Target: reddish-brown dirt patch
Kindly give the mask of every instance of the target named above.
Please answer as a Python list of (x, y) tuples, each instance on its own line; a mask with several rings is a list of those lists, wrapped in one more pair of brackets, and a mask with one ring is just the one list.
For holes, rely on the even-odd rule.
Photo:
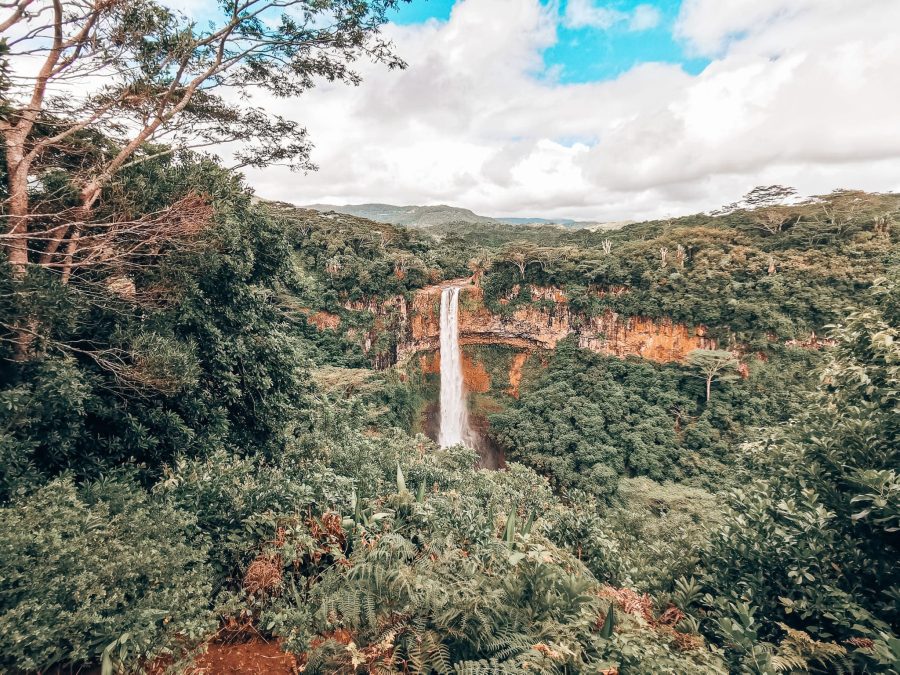
[(249, 642), (234, 644), (209, 644), (207, 653), (197, 658), (195, 664), (187, 671), (188, 675), (296, 675), (299, 671), (296, 656), (284, 653), (275, 642), (266, 642), (262, 640), (254, 640)]
[[(178, 668), (177, 672), (187, 675), (297, 675), (301, 672), (297, 657), (281, 650), (277, 641), (270, 642), (258, 637), (242, 642), (207, 642), (205, 653), (198, 656), (190, 666)], [(163, 675), (172, 670), (172, 658), (166, 657), (147, 665), (146, 672), (150, 675)], [(91, 671), (93, 675), (98, 675), (98, 671)]]
[[(464, 385), (467, 392), (474, 393), (484, 393), (490, 390), (491, 380), (483, 362), (475, 360), (463, 350), (462, 357), (462, 364)], [(424, 374), (440, 374), (440, 351), (421, 353), (419, 359), (420, 368)]]
[(475, 360), (463, 351), (462, 356), (462, 361), (463, 379), (466, 391), (473, 393), (484, 393), (490, 390), (491, 382), (490, 377), (486, 370), (484, 363), (479, 360)]
[(326, 329), (335, 330), (340, 326), (341, 320), (340, 316), (322, 311), (320, 311), (307, 316), (307, 321), (321, 331)]
[(505, 392), (514, 398), (518, 399), (520, 395), (520, 386), (523, 374), (523, 368), (530, 355), (530, 352), (518, 352), (513, 357), (510, 369), (509, 376), (510, 387)]
[(439, 352), (435, 351), (433, 352), (427, 352), (419, 355), (420, 367), (421, 371), (425, 374), (440, 374), (440, 359)]

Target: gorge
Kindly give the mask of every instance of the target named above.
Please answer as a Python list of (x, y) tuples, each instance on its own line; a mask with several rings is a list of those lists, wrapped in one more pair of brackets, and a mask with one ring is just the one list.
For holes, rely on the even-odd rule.
[[(361, 347), (378, 370), (399, 372), (407, 379), (417, 399), (412, 426), (444, 447), (461, 443), (476, 450), (482, 468), (498, 468), (505, 465), (504, 453), (493, 440), (489, 418), (516, 404), (521, 388), (543, 373), (558, 344), (567, 339), (596, 354), (621, 358), (638, 357), (662, 364), (683, 361), (691, 350), (714, 348), (716, 343), (703, 326), (689, 326), (670, 319), (624, 316), (610, 310), (588, 316), (573, 301), (565, 288), (547, 285), (524, 284), (494, 300), (478, 277), (458, 277), (420, 288), (411, 294), (347, 301), (339, 313), (316, 312), (308, 315), (308, 321), (320, 332), (345, 335)], [(621, 295), (627, 291), (610, 290)]]

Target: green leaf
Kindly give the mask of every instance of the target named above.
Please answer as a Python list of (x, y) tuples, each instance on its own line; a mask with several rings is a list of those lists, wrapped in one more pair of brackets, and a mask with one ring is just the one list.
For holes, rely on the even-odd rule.
[(397, 463), (396, 478), (397, 488), (399, 493), (403, 493), (407, 491), (404, 475), (400, 466), (399, 462)]
[(614, 628), (615, 621), (614, 612), (614, 606), (611, 602), (605, 618), (604, 623), (600, 632), (600, 636), (606, 639), (611, 638)]
[(516, 517), (516, 513), (513, 509), (508, 516), (504, 536), (504, 541), (510, 545), (514, 540)]

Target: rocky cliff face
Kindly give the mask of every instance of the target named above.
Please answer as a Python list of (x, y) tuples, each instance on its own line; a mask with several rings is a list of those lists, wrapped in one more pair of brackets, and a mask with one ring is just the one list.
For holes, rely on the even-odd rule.
[[(537, 350), (552, 350), (564, 338), (575, 335), (580, 347), (599, 353), (624, 357), (632, 355), (663, 363), (682, 360), (694, 349), (714, 349), (716, 345), (703, 326), (691, 327), (670, 321), (640, 317), (623, 317), (609, 310), (601, 316), (589, 317), (571, 311), (563, 289), (548, 287), (529, 287), (532, 302), (515, 306), (507, 312), (494, 313), (485, 305), (483, 290), (468, 279), (460, 279), (420, 289), (410, 302), (400, 295), (384, 301), (348, 302), (344, 308), (355, 312), (367, 312), (373, 316), (370, 331), (345, 328), (348, 337), (359, 342), (382, 369), (421, 353), (432, 353), (433, 364), (421, 364), (424, 370), (439, 369), (440, 319), (440, 294), (449, 285), (461, 286), (459, 326), (461, 345), (496, 345), (527, 353)], [(342, 330), (341, 319), (337, 314), (307, 311), (307, 320), (321, 330)], [(516, 371), (511, 373), (511, 394), (517, 394)], [(521, 367), (522, 359), (510, 365)]]
[(506, 300), (506, 311), (494, 313), (485, 305), (483, 290), (469, 279), (460, 279), (421, 289), (409, 300), (399, 295), (386, 301), (346, 302), (344, 309), (369, 315), (370, 319), (356, 324), (357, 328), (342, 323), (338, 314), (308, 312), (307, 320), (321, 330), (344, 331), (347, 338), (362, 345), (379, 369), (403, 362), (422, 375), (419, 386), (425, 402), (418, 416), (417, 429), (437, 438), (440, 359), (440, 292), (449, 285), (460, 286), (459, 324), (464, 384), (469, 398), (470, 421), (481, 440), (478, 449), (482, 466), (495, 467), (503, 465), (502, 451), (494, 446), (487, 432), (489, 415), (504, 409), (520, 392), (520, 385), (546, 365), (547, 352), (568, 336), (575, 336), (580, 347), (599, 353), (624, 357), (633, 355), (660, 362), (682, 360), (691, 350), (716, 348), (702, 327), (693, 328), (670, 321), (620, 316), (612, 312), (596, 317), (587, 317), (571, 310), (564, 292), (558, 288), (529, 287), (531, 302), (516, 304), (513, 295)]
[[(664, 320), (654, 320), (638, 317), (622, 317), (611, 311), (599, 317), (585, 317), (570, 311), (564, 292), (557, 288), (531, 288), (531, 298), (538, 301), (518, 307), (506, 315), (492, 313), (485, 305), (481, 287), (467, 285), (461, 293), (459, 327), (461, 345), (484, 344), (502, 345), (525, 351), (555, 348), (559, 341), (571, 335), (577, 336), (579, 346), (600, 353), (622, 357), (633, 355), (660, 362), (681, 360), (693, 349), (715, 349), (715, 342), (706, 336), (703, 327), (694, 328)], [(397, 346), (397, 357), (400, 361), (419, 352), (435, 352), (439, 347), (440, 318), (439, 313), (440, 294), (445, 284), (419, 290), (407, 311), (407, 330)]]

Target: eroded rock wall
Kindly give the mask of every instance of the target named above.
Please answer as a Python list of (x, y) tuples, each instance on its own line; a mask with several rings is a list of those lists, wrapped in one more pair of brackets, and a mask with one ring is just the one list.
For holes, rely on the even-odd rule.
[[(703, 327), (693, 328), (666, 320), (655, 320), (639, 317), (623, 317), (611, 311), (597, 317), (585, 317), (571, 312), (564, 292), (557, 288), (529, 288), (533, 302), (516, 307), (507, 314), (492, 313), (484, 304), (483, 291), (479, 286), (466, 285), (461, 293), (459, 325), (461, 344), (497, 344), (524, 350), (555, 348), (559, 341), (571, 335), (576, 335), (580, 346), (591, 351), (623, 357), (633, 355), (660, 362), (683, 360), (692, 349), (715, 349), (715, 342), (707, 336)], [(408, 311), (408, 329), (397, 345), (397, 358), (402, 360), (416, 353), (437, 351), (439, 347), (439, 299), (444, 285), (424, 288), (416, 294)]]
[[(384, 301), (347, 302), (343, 308), (356, 312), (368, 312), (373, 318), (369, 328), (361, 330), (342, 325), (339, 315), (308, 311), (307, 320), (321, 330), (344, 330), (348, 338), (359, 342), (380, 369), (423, 353), (437, 353), (440, 343), (440, 297), (442, 289), (450, 285), (461, 286), (459, 325), (461, 345), (499, 345), (525, 352), (554, 349), (560, 341), (572, 335), (576, 336), (580, 347), (599, 353), (621, 357), (636, 356), (659, 362), (681, 361), (694, 349), (714, 349), (717, 345), (702, 326), (692, 327), (669, 320), (620, 315), (609, 310), (600, 316), (588, 317), (571, 310), (564, 291), (554, 287), (529, 287), (531, 302), (511, 303), (511, 298), (500, 301), (508, 304), (508, 311), (494, 313), (485, 305), (483, 289), (466, 278), (420, 289), (410, 301), (400, 295)], [(517, 387), (513, 386), (510, 394), (515, 395)]]

